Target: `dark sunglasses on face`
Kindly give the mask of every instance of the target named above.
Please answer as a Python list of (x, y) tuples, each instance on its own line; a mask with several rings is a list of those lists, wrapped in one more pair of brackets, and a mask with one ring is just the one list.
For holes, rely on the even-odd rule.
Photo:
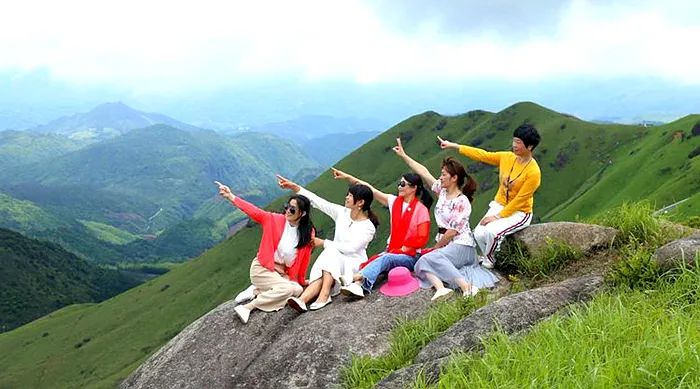
[(410, 186), (410, 187), (415, 186), (403, 180), (400, 180), (397, 185), (399, 186), (397, 187), (403, 187)]
[(295, 215), (297, 208), (294, 206), (287, 204), (284, 207), (285, 212), (289, 212), (291, 215)]

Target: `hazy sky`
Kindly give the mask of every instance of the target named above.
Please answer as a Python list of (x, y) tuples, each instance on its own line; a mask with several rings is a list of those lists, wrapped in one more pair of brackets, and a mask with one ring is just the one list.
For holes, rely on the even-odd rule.
[(374, 87), (407, 83), (441, 83), (492, 80), (499, 82), (555, 82), (582, 79), (599, 81), (650, 77), (682, 88), (700, 86), (700, 0), (627, 1), (562, 1), (544, 0), (522, 1), (425, 1), (421, 0), (333, 1), (163, 1), (159, 0), (81, 1), (22, 1), (6, 1), (0, 14), (0, 73), (19, 78), (41, 70), (53, 81), (79, 86), (119, 88), (133, 95), (203, 93), (280, 78), (305, 83), (343, 82)]

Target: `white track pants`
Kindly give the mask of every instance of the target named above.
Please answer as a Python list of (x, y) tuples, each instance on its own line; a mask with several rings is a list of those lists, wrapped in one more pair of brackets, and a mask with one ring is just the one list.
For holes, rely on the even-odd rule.
[[(491, 262), (495, 263), (494, 253), (499, 250), (500, 244), (505, 236), (512, 234), (530, 225), (532, 218), (532, 214), (518, 211), (508, 217), (497, 219), (486, 225), (479, 224), (474, 230), (474, 237), (483, 255), (487, 257)], [(494, 215), (500, 212), (504, 207), (495, 201), (489, 202), (489, 209), (484, 217)]]

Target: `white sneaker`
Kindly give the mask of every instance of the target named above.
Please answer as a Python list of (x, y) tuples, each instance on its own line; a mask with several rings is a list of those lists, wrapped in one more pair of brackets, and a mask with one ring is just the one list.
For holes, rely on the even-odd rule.
[(346, 286), (343, 287), (342, 286), (340, 290), (343, 295), (354, 297), (363, 298), (364, 296), (364, 291), (362, 287), (358, 284), (353, 282)]
[(255, 297), (254, 293), (255, 289), (256, 289), (254, 285), (250, 285), (248, 288), (241, 292), (235, 297), (234, 301), (236, 304), (240, 304), (251, 300)]
[(309, 309), (313, 311), (318, 310), (324, 307), (332, 302), (332, 300), (330, 296), (325, 302), (319, 302), (317, 301), (313, 303), (309, 306)]
[(441, 288), (436, 291), (434, 295), (431, 299), (431, 301), (436, 301), (444, 299), (452, 293), (453, 293), (453, 290), (448, 288)]
[(288, 305), (293, 308), (293, 309), (299, 313), (303, 313), (308, 311), (308, 309), (305, 302), (299, 298), (295, 297), (292, 297), (287, 300)]
[(463, 292), (463, 297), (467, 297), (476, 296), (479, 292), (480, 288), (479, 288), (475, 286), (471, 286), (470, 290), (466, 291)]
[(240, 320), (245, 324), (248, 322), (251, 311), (247, 308), (242, 305), (237, 305), (234, 309)]
[(482, 266), (489, 269), (493, 269), (495, 265), (495, 263), (491, 261), (488, 257), (482, 256), (480, 256), (479, 258)]

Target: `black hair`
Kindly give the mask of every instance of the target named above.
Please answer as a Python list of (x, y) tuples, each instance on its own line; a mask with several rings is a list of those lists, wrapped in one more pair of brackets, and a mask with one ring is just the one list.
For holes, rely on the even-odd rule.
[(292, 200), (296, 200), (298, 211), (302, 215), (298, 223), (298, 233), (299, 239), (296, 248), (302, 248), (310, 244), (314, 227), (311, 218), (310, 212), (311, 204), (309, 199), (302, 195), (296, 194), (289, 197), (288, 204)]
[(433, 199), (426, 188), (425, 188), (422, 180), (418, 174), (410, 172), (403, 175), (404, 180), (416, 188), (416, 197), (429, 209), (433, 203)]
[(370, 207), (373, 201), (373, 193), (371, 189), (367, 185), (359, 184), (354, 184), (349, 187), (348, 191), (353, 197), (355, 203), (360, 200), (364, 200), (362, 210), (366, 212), (369, 219), (373, 224), (376, 228), (379, 224), (379, 220), (377, 216), (373, 212)]
[(540, 136), (536, 128), (532, 124), (524, 123), (514, 130), (513, 137), (521, 139), (526, 147), (532, 146), (532, 151), (540, 142)]
[(452, 176), (457, 176), (457, 185), (461, 190), (464, 195), (468, 198), (470, 202), (473, 202), (474, 196), (478, 185), (476, 180), (470, 175), (466, 171), (463, 165), (454, 158), (452, 157), (448, 157), (442, 160), (442, 167)]

